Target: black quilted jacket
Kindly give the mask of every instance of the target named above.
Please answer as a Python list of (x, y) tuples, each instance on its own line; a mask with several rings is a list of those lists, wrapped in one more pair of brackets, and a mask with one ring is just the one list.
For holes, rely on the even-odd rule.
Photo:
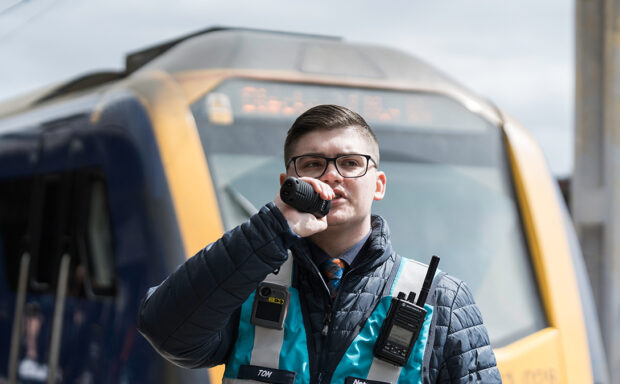
[[(208, 246), (182, 265), (159, 286), (150, 290), (142, 303), (139, 313), (138, 328), (160, 354), (174, 363), (187, 368), (207, 367), (225, 363), (236, 338), (241, 305), (267, 275), (279, 267), (287, 259), (287, 248), (291, 248), (295, 258), (293, 285), (299, 289), (308, 342), (312, 383), (328, 383), (337, 363), (376, 305), (380, 297), (387, 294), (390, 271), (401, 258), (392, 251), (387, 224), (379, 217), (373, 216), (371, 237), (360, 252), (353, 267), (343, 278), (336, 298), (332, 300), (318, 270), (310, 260), (309, 251), (302, 241), (295, 241), (282, 214), (271, 202), (247, 222), (228, 232), (219, 240)], [(461, 281), (442, 273), (435, 278), (433, 290), (427, 302), (436, 307), (423, 369), (424, 383), (501, 383), (500, 377), (482, 318), (469, 290)]]

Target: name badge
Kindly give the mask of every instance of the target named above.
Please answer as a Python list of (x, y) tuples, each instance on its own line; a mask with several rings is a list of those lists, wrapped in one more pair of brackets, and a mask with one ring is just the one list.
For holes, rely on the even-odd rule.
[(274, 384), (294, 384), (296, 372), (289, 371), (252, 365), (241, 365), (238, 374), (238, 379), (259, 381), (262, 382)]
[(392, 384), (388, 382), (387, 382), (372, 380), (362, 379), (350, 376), (345, 378), (345, 384)]

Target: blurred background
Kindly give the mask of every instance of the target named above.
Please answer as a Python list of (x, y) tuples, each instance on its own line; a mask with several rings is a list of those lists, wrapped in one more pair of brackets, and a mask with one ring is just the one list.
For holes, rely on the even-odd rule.
[[(267, 95), (279, 105), (299, 94), (329, 102), (334, 94), (381, 100), (397, 109), (406, 102), (429, 107), (409, 122), (369, 120), (389, 150), (397, 148), (401, 154), (381, 164), (391, 171), (391, 201), (375, 205), (397, 229), (393, 235), (395, 248), (422, 254), (468, 255), (442, 259), (442, 265), (469, 281), (484, 315), (505, 383), (620, 383), (620, 146), (620, 23), (620, 0), (541, 1), (323, 1), (142, 1), (0, 0), (0, 261), (6, 280), (0, 287), (0, 383), (31, 382), (130, 383), (218, 381), (222, 374), (179, 370), (162, 360), (135, 330), (135, 312), (146, 289), (158, 283), (188, 256), (246, 218), (273, 195), (273, 186), (263, 181), (281, 167), (279, 143), (292, 120), (291, 114), (251, 115)], [(431, 65), (405, 60), (422, 75), (404, 71), (402, 87), (414, 93), (396, 96), (394, 79), (372, 81), (357, 74), (333, 74), (282, 68), (268, 50), (252, 50), (250, 45), (275, 49), (281, 43), (335, 46), (333, 62), (345, 63), (349, 45), (370, 44), (405, 52)], [(142, 61), (149, 54), (133, 56), (141, 66), (126, 71), (126, 55), (211, 27), (232, 27), (301, 33), (309, 36), (258, 37), (251, 32), (234, 37), (250, 41), (244, 48), (275, 69), (296, 71), (294, 76), (264, 72), (240, 51), (231, 53), (231, 68), (242, 69), (229, 79), (206, 69), (217, 68), (215, 56), (232, 45), (217, 45), (217, 36), (192, 40)], [(34, 91), (51, 90), (81, 76), (99, 72), (117, 72), (83, 79), (41, 99), (12, 101)], [(394, 59), (371, 49), (362, 56), (378, 63)], [(212, 55), (193, 50), (199, 44), (220, 49)], [(416, 191), (419, 205), (409, 203), (410, 190)], [(200, 139), (193, 151), (188, 136)], [(318, 38), (311, 35), (339, 37), (342, 41)], [(68, 229), (81, 222), (85, 230)], [(168, 71), (163, 81), (156, 71)], [(266, 147), (254, 152), (257, 141)], [(448, 97), (434, 99), (432, 91)], [(376, 85), (388, 91), (373, 93)]]
[(0, 12), (0, 100), (93, 71), (123, 69), (126, 54), (175, 37), (214, 26), (244, 27), (338, 36), (353, 42), (375, 43), (400, 49), (429, 62), (476, 93), (489, 99), (523, 123), (541, 144), (555, 175), (569, 175), (573, 167), (574, 20), (574, 2), (557, 0), (510, 2), (478, 0), (427, 2), (398, 0), (385, 4), (373, 1), (322, 1), (308, 2), (270, 1), (266, 3), (251, 1), (179, 1), (172, 4), (166, 1), (100, 1), (78, 2), (67, 0), (4, 0)]

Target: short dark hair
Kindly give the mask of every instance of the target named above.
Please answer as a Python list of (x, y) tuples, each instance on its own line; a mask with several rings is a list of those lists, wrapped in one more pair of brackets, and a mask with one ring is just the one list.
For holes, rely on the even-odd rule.
[(373, 157), (377, 164), (379, 163), (379, 157), (378, 142), (376, 136), (370, 127), (363, 118), (357, 113), (345, 107), (336, 105), (318, 105), (308, 110), (299, 116), (288, 130), (284, 146), (284, 155), (285, 167), (292, 156), (293, 147), (302, 136), (308, 133), (318, 130), (330, 130), (349, 127), (355, 128), (371, 142), (376, 148), (376, 153)]

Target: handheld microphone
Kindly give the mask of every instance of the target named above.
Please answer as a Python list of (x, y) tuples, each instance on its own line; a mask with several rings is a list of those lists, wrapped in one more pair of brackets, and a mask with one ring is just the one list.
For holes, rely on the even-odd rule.
[(314, 214), (315, 216), (319, 218), (327, 215), (331, 207), (331, 201), (321, 199), (320, 195), (315, 191), (311, 184), (294, 177), (288, 177), (281, 186), (280, 193), (280, 198), (287, 204), (302, 212)]

